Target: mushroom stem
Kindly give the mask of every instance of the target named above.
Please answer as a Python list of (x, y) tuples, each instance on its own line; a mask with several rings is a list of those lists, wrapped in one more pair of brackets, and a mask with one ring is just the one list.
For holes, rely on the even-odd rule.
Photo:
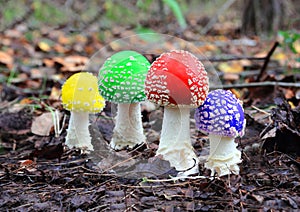
[(92, 151), (93, 147), (91, 142), (91, 138), (89, 130), (89, 113), (85, 112), (78, 112), (72, 111), (71, 114), (69, 124), (67, 131), (66, 141), (65, 144), (70, 148), (76, 147), (81, 148), (85, 148)]
[(213, 176), (216, 171), (220, 177), (221, 176), (227, 175), (232, 173), (235, 174), (239, 174), (239, 168), (238, 163), (242, 162), (241, 161), (241, 152), (236, 148), (238, 144), (234, 142), (234, 138), (211, 134), (209, 134), (210, 146), (210, 152), (206, 164), (205, 162), (205, 167), (212, 170), (212, 174)]
[(158, 149), (156, 155), (161, 155), (165, 160), (169, 161), (171, 166), (175, 167), (175, 169), (182, 172), (178, 175), (187, 175), (191, 174), (198, 173), (198, 159), (191, 144), (190, 133), (190, 108), (173, 108), (165, 107), (162, 128), (160, 141)]
[(117, 150), (122, 149), (127, 147), (129, 148), (133, 148), (133, 147), (142, 143), (145, 142), (146, 138), (144, 134), (143, 129), (141, 115), (141, 111), (140, 104), (138, 103), (133, 103), (129, 104), (125, 103), (119, 103), (118, 106), (118, 110), (117, 115), (115, 119), (116, 124), (113, 133), (112, 141), (111, 141), (110, 145), (112, 148)]

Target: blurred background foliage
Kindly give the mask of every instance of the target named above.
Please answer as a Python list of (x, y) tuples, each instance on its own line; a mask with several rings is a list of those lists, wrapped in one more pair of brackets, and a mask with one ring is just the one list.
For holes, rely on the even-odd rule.
[(175, 29), (175, 33), (179, 33), (188, 28), (192, 28), (200, 33), (206, 33), (210, 30), (202, 30), (210, 24), (221, 23), (230, 24), (234, 27), (248, 34), (272, 33), (275, 31), (299, 27), (300, 20), (296, 12), (300, 4), (299, 0), (289, 0), (285, 1), (277, 0), (177, 0), (130, 0), (125, 1), (111, 0), (91, 0), (87, 1), (71, 0), (20, 0), (16, 1), (10, 0), (0, 0), (1, 7), (0, 10), (0, 32), (13, 28), (21, 23), (27, 29), (39, 29), (45, 27), (53, 27), (57, 29), (66, 29), (74, 32), (87, 30), (98, 31), (107, 29), (111, 29), (118, 26), (125, 26), (132, 29), (148, 31), (154, 30), (164, 34)]

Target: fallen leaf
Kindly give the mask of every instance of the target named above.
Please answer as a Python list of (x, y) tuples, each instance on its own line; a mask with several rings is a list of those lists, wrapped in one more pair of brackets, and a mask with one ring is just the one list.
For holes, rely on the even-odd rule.
[(219, 70), (225, 73), (239, 73), (243, 71), (243, 67), (239, 61), (234, 61), (230, 62), (226, 62), (226, 63), (224, 62), (219, 64), (218, 67)]
[(288, 103), (291, 107), (291, 109), (295, 109), (296, 107), (293, 102), (289, 101), (288, 102)]
[(261, 58), (266, 57), (268, 53), (267, 51), (264, 51), (260, 52), (254, 55), (254, 57)]
[(251, 196), (258, 202), (261, 204), (264, 200), (264, 197), (260, 195), (258, 195), (252, 194)]
[(59, 44), (55, 44), (57, 45), (53, 45), (55, 46), (53, 47), (55, 51), (62, 54), (66, 53), (68, 49), (67, 49), (61, 45)]
[(54, 61), (52, 59), (46, 58), (44, 59), (43, 60), (43, 64), (47, 67), (53, 67), (54, 65)]
[(45, 52), (49, 52), (51, 49), (51, 48), (48, 43), (47, 43), (43, 41), (42, 41), (38, 43), (38, 48), (43, 51)]
[(299, 39), (293, 43), (293, 46), (295, 50), (299, 55), (300, 51), (300, 40)]
[(20, 104), (29, 105), (27, 104), (32, 104), (33, 102), (33, 100), (28, 98), (24, 98), (18, 103)]
[(251, 66), (252, 64), (252, 62), (251, 61), (247, 59), (242, 59), (244, 60), (240, 60), (241, 65), (245, 67), (247, 66)]
[(29, 167), (29, 166), (33, 165), (33, 161), (29, 159), (25, 160), (20, 161), (20, 167), (25, 168), (25, 167)]
[(237, 81), (239, 79), (239, 75), (235, 73), (224, 73), (223, 78), (225, 81)]
[(283, 62), (287, 60), (287, 55), (286, 54), (281, 52), (279, 52), (275, 53), (272, 57), (272, 59), (276, 60), (280, 62)]
[(32, 133), (37, 135), (44, 136), (49, 136), (51, 129), (53, 126), (53, 120), (51, 112), (46, 112), (41, 115), (37, 117), (35, 117), (32, 123), (31, 130)]
[(61, 157), (63, 153), (64, 149), (62, 143), (58, 143), (57, 145), (51, 145), (45, 146), (41, 149), (37, 149), (32, 152), (30, 156), (33, 157), (49, 159), (54, 159), (58, 158), (60, 160)]
[(44, 77), (42, 73), (39, 69), (35, 68), (34, 68), (30, 70), (30, 78), (33, 79), (42, 79)]
[(60, 35), (58, 38), (58, 43), (60, 43), (62, 45), (67, 45), (71, 43), (71, 40), (67, 37), (64, 35)]
[(0, 63), (7, 65), (9, 65), (13, 63), (13, 60), (12, 55), (11, 57), (8, 53), (1, 51), (0, 52)]
[(54, 100), (58, 100), (59, 99), (61, 94), (61, 90), (55, 87), (52, 87), (51, 92), (49, 98), (49, 99)]
[(62, 73), (63, 72), (68, 72), (66, 71), (73, 72), (83, 71), (85, 67), (86, 66), (83, 65), (79, 66), (66, 66), (61, 68)]
[(276, 136), (276, 132), (277, 130), (275, 126), (274, 128), (273, 128), (266, 133), (261, 139), (263, 140), (271, 137), (275, 137)]
[(214, 52), (218, 50), (218, 47), (215, 45), (211, 44), (208, 44), (198, 47), (198, 50), (204, 53), (204, 52), (211, 51), (209, 52)]

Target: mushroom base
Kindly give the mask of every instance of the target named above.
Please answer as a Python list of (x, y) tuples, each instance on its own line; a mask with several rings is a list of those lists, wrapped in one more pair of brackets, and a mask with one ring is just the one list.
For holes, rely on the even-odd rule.
[(70, 117), (69, 126), (67, 130), (67, 134), (65, 144), (70, 148), (76, 147), (87, 150), (92, 151), (94, 150), (91, 142), (91, 138), (89, 130), (89, 114), (86, 112), (76, 112), (72, 111)]
[(113, 136), (110, 144), (111, 148), (116, 149), (114, 150), (119, 150), (127, 148), (131, 149), (137, 145), (142, 144), (146, 139), (143, 130), (141, 115), (141, 111), (140, 104), (138, 103), (133, 103), (129, 104), (118, 104), (118, 110), (116, 118), (116, 124), (113, 132)]
[(238, 164), (241, 163), (241, 152), (236, 148), (238, 144), (234, 142), (234, 138), (230, 137), (226, 137), (217, 135), (209, 135), (210, 145), (210, 153), (206, 163), (205, 164), (205, 168), (207, 168), (211, 170), (212, 171), (211, 175), (215, 174), (216, 171), (219, 176), (222, 176), (230, 174), (239, 174), (239, 168)]
[(159, 146), (156, 155), (162, 155), (163, 159), (169, 161), (171, 166), (174, 167), (178, 171), (180, 171), (179, 176), (187, 176), (191, 174), (199, 173), (198, 164), (199, 160), (194, 151), (190, 138), (190, 108), (171, 108), (165, 107), (164, 114), (161, 136)]

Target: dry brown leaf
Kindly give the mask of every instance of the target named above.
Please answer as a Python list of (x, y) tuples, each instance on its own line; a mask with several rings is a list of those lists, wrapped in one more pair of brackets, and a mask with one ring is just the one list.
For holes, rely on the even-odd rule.
[(224, 73), (223, 78), (225, 81), (235, 81), (239, 79), (239, 75), (234, 73)]
[(293, 45), (294, 48), (299, 55), (300, 53), (300, 40), (298, 40), (294, 42)]
[(25, 84), (26, 84), (27, 87), (32, 89), (36, 89), (40, 88), (42, 84), (42, 80), (40, 79), (36, 80), (27, 80)]
[(240, 60), (241, 65), (245, 67), (253, 65), (252, 64), (252, 62), (251, 61), (247, 59), (242, 59), (244, 60)]
[(56, 52), (63, 54), (67, 52), (69, 50), (67, 49), (61, 45), (59, 44), (55, 44), (53, 48)]
[(206, 44), (206, 45), (198, 47), (199, 51), (200, 51), (204, 53), (208, 51), (210, 52), (214, 52), (218, 50), (218, 47), (216, 45), (210, 44)]
[(55, 87), (52, 87), (51, 92), (49, 98), (49, 99), (54, 100), (58, 100), (61, 94), (61, 90)]
[(80, 66), (69, 66), (71, 65), (63, 67), (61, 69), (62, 72), (66, 72), (67, 71), (72, 72), (83, 71), (85, 67), (84, 65)]
[(8, 53), (1, 51), (0, 52), (0, 63), (7, 65), (9, 65), (13, 63), (13, 60), (12, 55), (11, 57)]
[(28, 98), (24, 98), (18, 103), (20, 104), (24, 104), (25, 105), (34, 103), (33, 102), (33, 100)]
[(275, 53), (272, 57), (272, 59), (276, 60), (282, 65), (283, 65), (287, 62), (286, 61), (288, 58), (286, 54), (282, 52), (279, 52)]
[(86, 64), (89, 60), (89, 58), (83, 56), (77, 55), (71, 55), (73, 56), (69, 56), (64, 59), (65, 61), (65, 62), (69, 63), (73, 63), (75, 65), (82, 65)]
[(268, 53), (267, 51), (264, 51), (257, 53), (253, 56), (259, 58), (266, 57)]
[(71, 40), (67, 37), (63, 35), (60, 35), (58, 38), (58, 43), (60, 43), (62, 45), (67, 45), (71, 43)]
[(42, 73), (39, 69), (34, 68), (30, 70), (30, 75), (31, 79), (42, 79), (43, 78), (43, 74)]
[(65, 62), (63, 58), (59, 57), (54, 57), (53, 60), (54, 63), (64, 66), (66, 62)]
[(223, 62), (218, 65), (218, 69), (223, 72), (226, 73), (239, 73), (243, 71), (243, 67), (241, 63), (238, 61), (233, 61), (231, 62)]
[[(35, 117), (32, 123), (31, 130), (32, 133), (37, 135), (44, 136), (49, 136), (49, 135), (54, 124), (53, 123), (52, 113), (50, 112), (46, 112), (41, 115), (37, 117)], [(60, 116), (61, 118), (61, 113)]]
[(76, 42), (85, 43), (87, 42), (87, 37), (79, 34), (75, 36), (75, 38)]
[(43, 60), (43, 64), (47, 67), (53, 67), (54, 65), (54, 61), (55, 60), (46, 58), (44, 59)]
[(51, 48), (48, 43), (47, 43), (43, 41), (42, 41), (38, 43), (38, 48), (43, 51), (45, 52), (49, 52), (51, 49)]
[(34, 161), (33, 161), (29, 159), (25, 160), (21, 160), (20, 163), (20, 167), (23, 168), (28, 167), (32, 165), (33, 165)]
[(266, 133), (261, 139), (263, 140), (268, 138), (271, 137), (275, 137), (276, 135), (277, 128), (275, 127), (273, 128)]

